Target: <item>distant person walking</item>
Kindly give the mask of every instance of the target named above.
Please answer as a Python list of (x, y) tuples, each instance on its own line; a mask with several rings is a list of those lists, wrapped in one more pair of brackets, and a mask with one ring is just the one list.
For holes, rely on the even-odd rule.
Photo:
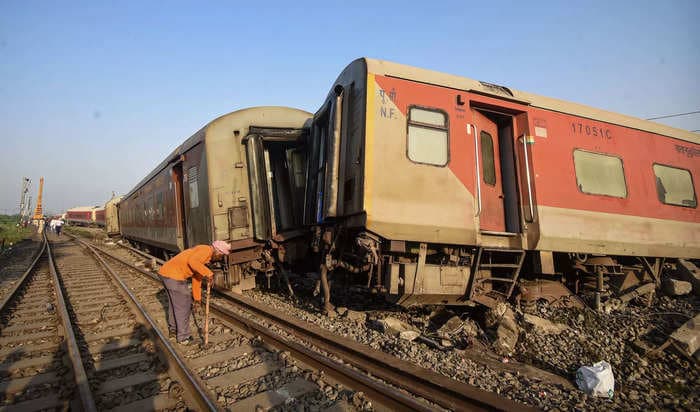
[[(192, 301), (201, 302), (201, 282), (203, 277), (208, 277), (210, 282), (214, 273), (204, 265), (211, 262), (223, 260), (223, 256), (230, 254), (231, 247), (226, 241), (214, 241), (212, 245), (198, 245), (183, 251), (165, 263), (158, 272), (165, 287), (169, 299), (168, 324), (170, 335), (175, 334), (178, 343), (185, 345), (192, 343), (189, 320), (191, 313)], [(192, 294), (190, 295), (187, 285), (188, 278), (192, 278)]]
[(63, 222), (61, 219), (56, 219), (54, 224), (54, 228), (55, 232), (59, 237), (61, 234), (61, 233)]

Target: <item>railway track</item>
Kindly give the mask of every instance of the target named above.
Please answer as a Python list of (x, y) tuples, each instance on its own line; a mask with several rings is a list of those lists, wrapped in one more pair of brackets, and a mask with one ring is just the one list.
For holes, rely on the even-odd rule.
[[(433, 410), (442, 408), (452, 410), (528, 410), (526, 406), (403, 361), (345, 338), (339, 337), (312, 325), (273, 312), (248, 299), (225, 292), (218, 292), (212, 299), (212, 347), (185, 352), (189, 362), (210, 390), (217, 394), (217, 400), (230, 408), (272, 407), (315, 392), (320, 388), (308, 379), (308, 374), (301, 373), (296, 364), (322, 372), (332, 381), (364, 393), (380, 409), (403, 410)], [(101, 253), (122, 265), (125, 281), (149, 307), (161, 314), (158, 320), (161, 328), (166, 329), (163, 305), (164, 296), (156, 300), (162, 284), (153, 273), (135, 266), (111, 252), (95, 247)], [(195, 317), (195, 330), (201, 330), (202, 322)], [(263, 341), (261, 345), (250, 337), (257, 336)], [(268, 351), (269, 346), (278, 350), (276, 355)], [(296, 362), (292, 362), (285, 356), (287, 352)], [(256, 392), (245, 387), (258, 388)], [(250, 358), (250, 366), (244, 360)]]
[[(353, 408), (335, 400), (342, 387), (365, 393), (354, 407), (384, 410), (524, 410), (525, 406), (404, 362), (307, 324), (269, 311), (253, 302), (232, 294), (220, 293), (212, 297), (209, 346), (176, 346), (166, 335), (167, 299), (157, 276), (107, 251), (81, 241), (54, 237), (52, 243), (47, 242), (3, 306), (0, 340), (0, 387), (4, 395), (0, 408), (114, 410), (174, 409), (219, 410), (249, 410), (300, 406), (302, 401), (322, 407)], [(196, 311), (192, 321), (194, 335), (201, 335), (205, 320)]]
[(190, 408), (199, 410), (214, 409), (202, 391), (186, 381), (186, 368), (178, 368), (176, 357), (168, 356), (168, 343), (149, 322), (147, 318), (120, 288), (117, 280), (110, 277), (98, 258), (90, 256), (86, 248), (64, 238), (50, 243), (45, 240), (40, 253), (1, 306), (0, 355), (0, 391), (3, 395), (0, 409), (17, 410), (71, 409), (76, 410), (137, 410)]
[(26, 240), (17, 244), (12, 251), (8, 251), (7, 254), (0, 256), (0, 305), (12, 290), (17, 282), (21, 279), (27, 268), (40, 250), (42, 242), (34, 240)]

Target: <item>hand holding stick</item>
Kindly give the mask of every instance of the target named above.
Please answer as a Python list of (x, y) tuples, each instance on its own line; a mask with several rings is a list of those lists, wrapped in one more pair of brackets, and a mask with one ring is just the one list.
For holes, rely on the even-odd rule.
[(209, 336), (208, 332), (209, 328), (209, 304), (211, 291), (211, 287), (213, 276), (208, 278), (207, 279), (207, 290), (205, 306), (205, 314), (204, 337), (204, 346), (208, 345)]

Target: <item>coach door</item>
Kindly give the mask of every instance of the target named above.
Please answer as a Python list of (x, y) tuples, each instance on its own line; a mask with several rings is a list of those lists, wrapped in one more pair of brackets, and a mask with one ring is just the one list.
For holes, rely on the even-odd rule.
[(183, 189), (183, 178), (182, 161), (180, 160), (171, 168), (171, 188), (173, 188), (175, 193), (174, 200), (174, 206), (176, 229), (176, 242), (179, 249), (184, 250), (187, 244), (184, 198)]
[(499, 136), (497, 123), (478, 110), (473, 110), (473, 119), (476, 127), (475, 144), (477, 164), (475, 165), (478, 181), (477, 190), (478, 202), (477, 209), (480, 219), (480, 227), (483, 232), (490, 232), (503, 233), (507, 232), (506, 227), (503, 186), (501, 170)]
[(254, 237), (259, 240), (267, 240), (280, 233), (301, 228), (304, 196), (304, 174), (306, 170), (306, 158), (301, 146), (305, 133), (305, 129), (283, 128), (266, 128), (250, 126), (249, 135), (244, 139), (248, 164), (251, 194)]

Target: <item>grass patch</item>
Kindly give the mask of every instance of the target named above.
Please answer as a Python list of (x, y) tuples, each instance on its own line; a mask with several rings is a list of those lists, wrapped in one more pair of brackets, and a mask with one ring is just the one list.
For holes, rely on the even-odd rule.
[(19, 219), (17, 215), (0, 215), (0, 249), (4, 249), (9, 247), (26, 238), (30, 237), (34, 229), (32, 225), (25, 228), (17, 227), (17, 223)]
[(66, 232), (73, 235), (86, 238), (92, 238), (94, 234), (90, 231), (81, 227), (77, 226), (71, 226), (63, 225), (63, 232)]

